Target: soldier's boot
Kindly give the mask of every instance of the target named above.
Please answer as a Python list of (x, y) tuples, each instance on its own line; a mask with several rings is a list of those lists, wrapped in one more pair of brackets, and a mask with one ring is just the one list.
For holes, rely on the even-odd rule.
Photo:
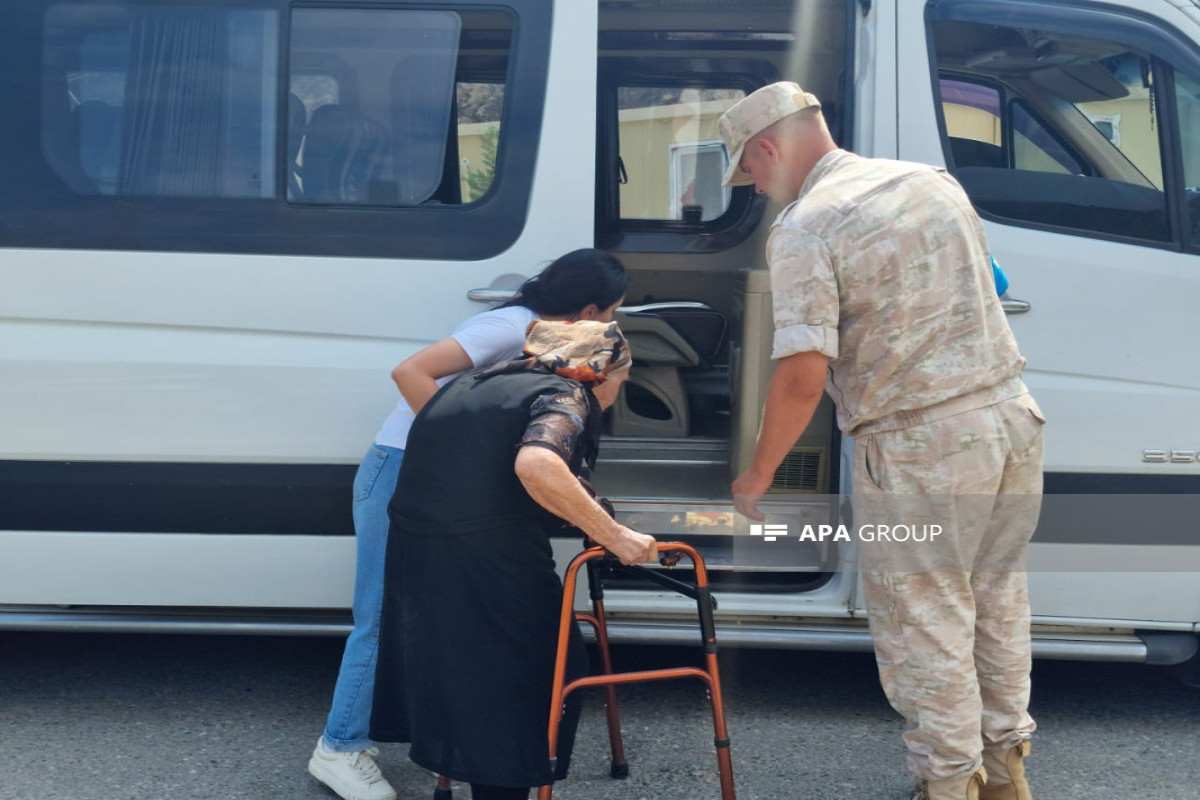
[(980, 791), (987, 779), (986, 769), (982, 768), (974, 774), (951, 779), (937, 780), (925, 780), (919, 781), (910, 800), (981, 800)]
[(1029, 755), (1031, 748), (1030, 741), (1023, 741), (1017, 745), (1007, 749), (985, 749), (983, 753), (983, 762), (988, 775), (987, 783), (980, 792), (980, 800), (1032, 800), (1032, 794), (1026, 778), (1023, 760)]

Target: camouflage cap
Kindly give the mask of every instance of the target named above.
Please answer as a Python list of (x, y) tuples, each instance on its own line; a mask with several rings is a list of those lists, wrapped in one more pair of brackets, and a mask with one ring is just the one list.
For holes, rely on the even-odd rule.
[(777, 82), (758, 89), (728, 109), (721, 117), (718, 123), (719, 132), (730, 154), (729, 166), (722, 183), (727, 186), (741, 186), (753, 183), (753, 178), (740, 172), (740, 164), (746, 143), (771, 125), (805, 108), (821, 106), (814, 94), (805, 92), (795, 82)]

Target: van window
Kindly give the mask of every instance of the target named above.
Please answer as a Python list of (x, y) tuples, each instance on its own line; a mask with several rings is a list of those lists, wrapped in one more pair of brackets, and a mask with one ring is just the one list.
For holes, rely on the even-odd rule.
[[(96, 7), (63, 3), (52, 8), (47, 22), (46, 74), (66, 68), (66, 114), (58, 113), (63, 101), (44, 105), (43, 140), (49, 163), (80, 193), (193, 197), (273, 197), (276, 193), (276, 108), (278, 15), (271, 10), (211, 7), (101, 6), (113, 22), (95, 32)], [(441, 184), (452, 103), (460, 26), (459, 14), (449, 11), (303, 8), (291, 16), (289, 65), (293, 71), (287, 105), (287, 199), (293, 203), (415, 205), (429, 199)]]
[[(942, 20), (932, 24), (947, 163), (980, 210), (1005, 219), (1079, 233), (1167, 243), (1183, 235), (1173, 233), (1169, 208), (1175, 196), (1169, 174), (1174, 161), (1165, 148), (1171, 139), (1162, 128), (1172, 124), (1161, 87), (1170, 85), (1171, 67), (1149, 52), (1114, 40), (1080, 37), (1076, 32)], [(1185, 75), (1176, 90), (1184, 129), (1196, 123), (1182, 118), (1187, 99)]]
[(272, 197), (275, 193), (275, 90), (279, 16), (274, 10), (249, 8), (129, 6), (64, 3), (50, 7), (46, 18), (43, 68), (42, 143), (44, 156), (59, 178), (77, 193), (191, 197)]
[[(207, 3), (196, 0), (21, 0), (24, 11), (0, 29), (0, 73), (7, 75), (8, 103), (34, 112), (8, 121), (8, 157), (0, 166), (0, 183), (12, 189), (0, 198), (0, 245), (78, 248), (462, 259), (489, 258), (514, 244), (525, 224), (542, 126), (551, 19), (545, 0), (483, 0), (421, 8), (313, 2), (297, 6), (284, 0)], [(465, 213), (471, 217), (472, 237), (461, 236)], [(522, 29), (520, 53), (514, 32)]]
[[(1011, 125), (1006, 127), (1002, 121), (1002, 91), (997, 87), (961, 80), (943, 78), (940, 82), (943, 110), (954, 163), (961, 166), (1009, 167), (1008, 154), (1011, 149), (1013, 169), (1080, 174), (1086, 174), (1083, 165), (1065, 149), (1021, 101), (1015, 101), (1011, 107)], [(1012, 136), (1011, 148), (1005, 138), (1006, 131)]]
[[(289, 182), (288, 200), (294, 203), (346, 205), (417, 205), (432, 198), (442, 181), (452, 107), (460, 27), (459, 15), (451, 11), (299, 8), (292, 12), (289, 63), (302, 72), (308, 64), (362, 64), (349, 77), (355, 84), (352, 94), (337, 87), (331, 98), (320, 85), (304, 87), (293, 81), (288, 137), (297, 152), (289, 154), (289, 169), (296, 179)], [(299, 96), (296, 89), (319, 89)]]
[[(602, 33), (597, 102), (597, 246), (621, 252), (711, 252), (729, 249), (744, 241), (754, 230), (766, 204), (750, 187), (725, 188), (721, 183), (730, 159), (716, 126), (722, 114), (748, 93), (779, 78), (777, 68), (767, 58), (679, 57), (675, 52), (646, 53), (647, 39), (621, 30)], [(691, 41), (687, 33), (660, 33), (653, 38), (655, 49), (676, 38)], [(703, 41), (715, 47), (728, 36), (743, 44), (739, 34), (710, 32)], [(779, 43), (773, 39), (753, 40), (753, 47), (769, 50)], [(605, 56), (605, 50), (641, 52), (636, 56)]]
[(720, 218), (729, 207), (730, 190), (721, 186), (729, 156), (717, 130), (717, 122), (722, 113), (746, 95), (741, 89), (707, 89), (654, 86), (620, 86), (618, 90), (619, 149), (624, 178), (620, 188), (621, 219), (705, 222)]

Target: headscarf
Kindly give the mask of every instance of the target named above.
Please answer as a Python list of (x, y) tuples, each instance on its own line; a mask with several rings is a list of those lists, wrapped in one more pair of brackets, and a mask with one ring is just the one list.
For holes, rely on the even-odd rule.
[(630, 367), (632, 358), (627, 341), (615, 322), (578, 321), (574, 322), (535, 320), (528, 326), (523, 358), (496, 364), (477, 373), (476, 380), (485, 380), (495, 375), (528, 370), (550, 372), (591, 387), (599, 386), (610, 376)]
[(593, 321), (564, 322), (536, 320), (528, 326), (524, 354), (534, 362), (561, 376), (587, 384), (600, 385), (612, 374), (628, 368), (631, 363), (631, 355), (627, 341), (614, 321), (606, 323)]

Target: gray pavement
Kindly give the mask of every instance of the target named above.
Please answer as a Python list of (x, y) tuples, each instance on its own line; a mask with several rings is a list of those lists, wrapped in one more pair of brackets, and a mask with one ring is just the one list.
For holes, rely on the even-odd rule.
[[(336, 800), (306, 774), (304, 765), (322, 727), (342, 645), (330, 639), (0, 633), (0, 800)], [(895, 799), (907, 798), (899, 720), (883, 698), (869, 655), (727, 650), (721, 657), (739, 798), (747, 800)], [(1134, 665), (1037, 662), (1033, 709), (1041, 727), (1031, 764), (1038, 800), (1200, 800), (1200, 691), (1177, 684), (1165, 669)], [(705, 800), (718, 798), (710, 714), (698, 683), (671, 683), (622, 688), (625, 741), (633, 774), (626, 782), (609, 780), (604, 716), (597, 700), (588, 700), (572, 778), (555, 788), (558, 800)], [(433, 779), (409, 762), (401, 745), (383, 745), (380, 762), (402, 799), (429, 800)], [(624, 648), (617, 650), (618, 668), (648, 668), (694, 662), (692, 651), (660, 648)], [(455, 798), (469, 799), (469, 789), (459, 786)]]

